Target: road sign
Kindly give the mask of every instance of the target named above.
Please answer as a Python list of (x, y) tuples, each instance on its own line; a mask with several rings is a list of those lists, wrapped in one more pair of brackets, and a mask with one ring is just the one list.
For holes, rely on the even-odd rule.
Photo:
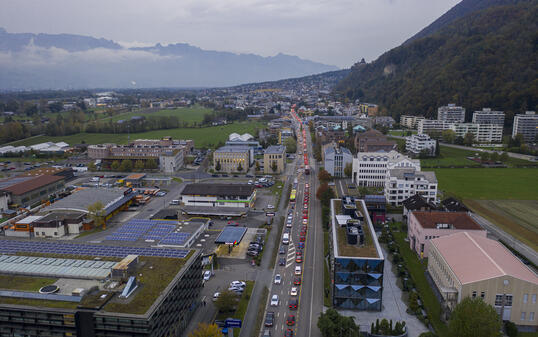
[(228, 318), (230, 319), (226, 319), (225, 323), (228, 328), (241, 328), (242, 324), (242, 321), (239, 319), (232, 319)]

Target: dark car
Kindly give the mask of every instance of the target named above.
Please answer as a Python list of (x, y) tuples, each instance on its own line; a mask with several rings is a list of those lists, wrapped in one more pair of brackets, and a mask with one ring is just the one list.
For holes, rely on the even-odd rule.
[(284, 258), (280, 258), (279, 261), (279, 266), (284, 266), (286, 263), (286, 259)]
[(212, 174), (212, 177), (219, 177), (219, 175), (217, 174)]
[(283, 246), (281, 246), (279, 250), (279, 254), (285, 254), (286, 252), (286, 248)]
[(304, 242), (299, 242), (298, 245), (298, 249), (304, 249)]
[(290, 299), (289, 304), (289, 308), (293, 310), (297, 310), (298, 306), (298, 300), (294, 298), (292, 299)]
[(274, 312), (267, 312), (264, 325), (267, 327), (272, 327), (274, 322), (274, 316), (275, 316)]

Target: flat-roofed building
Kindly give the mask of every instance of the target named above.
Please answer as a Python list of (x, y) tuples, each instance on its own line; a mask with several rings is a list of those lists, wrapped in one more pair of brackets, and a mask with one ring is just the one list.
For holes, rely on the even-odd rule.
[(267, 148), (264, 152), (264, 174), (280, 174), (284, 172), (286, 165), (286, 150), (285, 146), (281, 145), (272, 145)]
[(418, 171), (413, 168), (398, 168), (388, 170), (385, 182), (384, 193), (388, 203), (394, 206), (398, 206), (402, 205), (403, 201), (414, 195), (419, 194), (428, 202), (436, 202), (437, 196), (437, 189), (438, 183), (436, 177), (435, 172), (431, 171)]
[(411, 154), (415, 156), (420, 155), (424, 153), (430, 156), (434, 156), (436, 149), (436, 140), (432, 139), (426, 134), (416, 134), (411, 136), (406, 137), (406, 151)]
[(332, 248), (330, 252), (330, 265), (332, 273), (333, 295), (332, 302), (336, 309), (382, 311), (384, 263), (384, 256), (378, 241), (364, 200), (356, 199), (352, 197), (344, 197), (343, 199), (331, 199), (331, 232)]
[(504, 112), (500, 111), (492, 111), (491, 108), (484, 108), (480, 111), (474, 111), (472, 119), (472, 123), (479, 124), (494, 124), (503, 126), (504, 124), (505, 116)]
[(528, 143), (535, 142), (537, 138), (538, 132), (538, 115), (533, 111), (528, 111), (524, 114), (518, 114), (514, 116), (513, 129), (512, 134), (512, 138), (515, 138), (520, 133), (523, 137), (524, 141)]
[(350, 151), (346, 148), (332, 145), (326, 148), (324, 152), (324, 167), (331, 176), (340, 178), (345, 177), (345, 168), (348, 164), (352, 166), (353, 160), (353, 156)]
[(474, 219), (464, 212), (423, 211), (415, 211), (408, 214), (408, 236), (410, 248), (416, 252), (421, 258), (428, 257), (430, 246), (430, 240), (440, 237), (463, 231), (472, 232), (484, 237), (488, 234)]
[(57, 238), (69, 235), (80, 234), (84, 229), (89, 229), (88, 224), (90, 221), (85, 219), (86, 214), (81, 212), (52, 212), (33, 222), (32, 224), (35, 237), (50, 238)]
[(213, 154), (213, 166), (217, 172), (225, 172), (229, 173), (234, 172), (246, 172), (252, 164), (254, 159), (254, 153), (253, 148), (246, 146), (234, 146), (226, 145), (215, 150)]
[(253, 185), (243, 184), (224, 184), (194, 183), (192, 184), (187, 184), (181, 193), (181, 202), (183, 206), (230, 208), (249, 208), (253, 206), (256, 198), (256, 190)]
[(292, 128), (284, 127), (279, 130), (279, 136), (278, 140), (280, 145), (284, 145), (286, 139), (292, 137), (293, 137), (293, 130)]
[(396, 149), (397, 145), (395, 141), (390, 140), (384, 135), (380, 132), (374, 129), (370, 129), (364, 132), (356, 134), (354, 141), (357, 152), (374, 152), (383, 151), (388, 152)]
[(537, 300), (538, 288), (538, 276), (499, 242), (474, 233), (464, 231), (431, 240), (430, 251), (427, 270), (449, 309), (453, 308), (466, 297), (481, 298), (484, 302), (493, 306), (502, 320), (510, 321), (521, 327), (528, 329), (536, 330), (538, 326), (538, 304)]
[(401, 115), (400, 120), (400, 124), (401, 126), (406, 127), (410, 129), (416, 129), (418, 126), (419, 121), (423, 120), (426, 118), (422, 116), (421, 116)]
[(465, 120), (465, 108), (456, 105), (451, 103), (446, 106), (439, 107), (438, 112), (437, 119), (441, 121), (452, 123), (463, 123)]
[(388, 170), (396, 168), (415, 168), (416, 170), (420, 170), (420, 161), (416, 159), (412, 159), (393, 150), (389, 152), (379, 151), (381, 152), (358, 152), (356, 157), (353, 158), (352, 175), (352, 180), (357, 186), (376, 187), (384, 187)]
[(450, 130), (453, 123), (443, 120), (424, 119), (419, 121), (418, 120), (417, 129), (418, 134), (430, 134), (435, 133), (439, 134), (443, 132), (445, 130)]

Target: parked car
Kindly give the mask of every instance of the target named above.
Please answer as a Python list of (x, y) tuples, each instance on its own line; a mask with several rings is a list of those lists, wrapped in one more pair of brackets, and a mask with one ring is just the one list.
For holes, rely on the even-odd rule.
[(216, 301), (220, 296), (220, 292), (215, 292), (213, 296), (213, 301)]
[(211, 271), (208, 270), (204, 272), (203, 276), (203, 280), (205, 281), (209, 281), (209, 280), (211, 277)]
[(243, 281), (232, 281), (230, 284), (230, 286), (238, 286), (243, 288), (246, 287), (246, 283)]

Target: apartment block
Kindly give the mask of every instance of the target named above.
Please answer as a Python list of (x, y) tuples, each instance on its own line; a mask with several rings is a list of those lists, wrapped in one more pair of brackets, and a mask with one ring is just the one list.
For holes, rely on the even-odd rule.
[(492, 124), (504, 126), (505, 113), (501, 111), (493, 111), (489, 108), (484, 108), (480, 111), (474, 111), (472, 119), (472, 123), (479, 124)]
[(465, 108), (456, 105), (452, 103), (445, 106), (439, 107), (438, 112), (437, 119), (441, 121), (452, 123), (463, 123), (465, 120)]
[[(216, 150), (213, 154), (213, 166), (216, 171), (229, 173), (234, 172), (247, 172), (254, 158), (254, 152), (252, 148), (247, 146), (234, 146), (226, 145)], [(220, 170), (216, 169), (220, 166)]]
[(400, 206), (407, 199), (417, 194), (423, 197), (428, 202), (435, 202), (437, 197), (437, 191), (438, 183), (436, 177), (435, 172), (431, 171), (418, 171), (413, 168), (398, 168), (388, 170), (385, 181), (384, 192), (387, 202), (394, 206)]
[(524, 141), (528, 143), (535, 142), (538, 134), (538, 115), (533, 111), (528, 111), (524, 114), (518, 114), (514, 116), (512, 136), (513, 139), (518, 134), (522, 134)]
[(353, 163), (353, 156), (350, 151), (346, 148), (335, 146), (330, 146), (325, 149), (324, 156), (324, 167), (331, 176), (336, 177), (345, 177), (344, 168), (345, 170), (346, 165)]
[(388, 170), (398, 168), (411, 168), (420, 171), (420, 161), (415, 159), (410, 158), (393, 150), (389, 152), (359, 152), (353, 160), (352, 182), (359, 186), (376, 187), (384, 187)]
[(418, 134), (431, 134), (432, 132), (437, 133), (441, 133), (442, 131), (451, 129), (452, 124), (453, 123), (442, 120), (437, 120), (425, 119), (417, 122), (417, 126)]
[[(285, 146), (281, 145), (276, 146), (274, 145), (268, 147), (264, 152), (264, 173), (267, 174), (273, 173), (274, 174), (280, 174), (284, 172), (286, 163), (286, 150)], [(276, 170), (272, 169), (276, 167)]]
[(410, 129), (417, 129), (419, 121), (426, 119), (424, 118), (426, 117), (420, 116), (402, 115), (400, 118), (400, 125), (406, 127)]
[(432, 139), (426, 134), (418, 134), (406, 137), (406, 150), (407, 152), (416, 156), (421, 154), (423, 151), (427, 151), (429, 155), (434, 155), (436, 150), (436, 140)]

